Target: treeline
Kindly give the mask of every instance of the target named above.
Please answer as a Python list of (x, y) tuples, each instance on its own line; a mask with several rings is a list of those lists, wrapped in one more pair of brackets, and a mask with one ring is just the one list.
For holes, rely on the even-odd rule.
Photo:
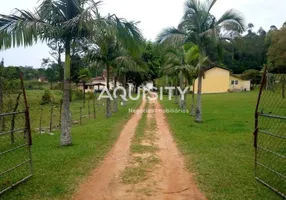
[[(229, 68), (235, 73), (241, 74), (245, 71), (250, 69), (261, 70), (264, 64), (271, 64), (271, 60), (273, 56), (270, 55), (270, 51), (273, 46), (273, 42), (275, 34), (284, 28), (286, 23), (284, 23), (283, 27), (279, 30), (276, 26), (272, 25), (267, 33), (261, 26), (257, 32), (253, 32), (254, 26), (252, 23), (249, 23), (247, 27), (247, 32), (241, 35), (235, 36), (233, 40), (229, 41), (224, 41), (222, 47), (223, 45), (223, 64)], [(281, 39), (286, 36), (281, 34)]]

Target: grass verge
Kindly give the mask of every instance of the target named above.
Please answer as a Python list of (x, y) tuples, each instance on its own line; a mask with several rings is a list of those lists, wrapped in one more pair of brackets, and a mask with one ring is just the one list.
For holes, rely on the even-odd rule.
[(126, 107), (120, 107), (119, 112), (114, 114), (110, 119), (106, 119), (103, 115), (94, 120), (90, 120), (82, 126), (76, 126), (72, 128), (73, 141), (73, 145), (69, 147), (59, 147), (59, 141), (60, 135), (57, 131), (54, 136), (46, 135), (34, 135), (33, 140), (33, 145), (32, 149), (34, 169), (34, 176), (25, 183), (5, 193), (1, 196), (1, 200), (47, 200), (70, 199), (72, 195), (75, 191), (79, 183), (85, 179), (89, 174), (91, 170), (95, 168), (104, 157), (105, 155), (119, 136), (119, 132), (131, 116), (128, 111), (129, 108), (137, 108), (141, 102), (138, 101), (129, 101)]
[[(210, 200), (218, 200), (225, 199), (229, 200), (264, 199), (281, 199), (280, 197), (254, 180), (254, 157), (253, 138), (252, 134), (254, 129), (254, 113), (257, 97), (257, 92), (249, 92), (247, 93), (215, 94), (203, 95), (203, 115), (204, 123), (198, 124), (194, 122), (194, 118), (188, 114), (168, 113), (166, 115), (174, 136), (179, 148), (186, 158), (186, 165), (191, 172), (198, 173), (195, 177), (200, 188)], [(179, 107), (172, 101), (168, 101), (166, 96), (162, 103), (164, 107), (170, 109)]]

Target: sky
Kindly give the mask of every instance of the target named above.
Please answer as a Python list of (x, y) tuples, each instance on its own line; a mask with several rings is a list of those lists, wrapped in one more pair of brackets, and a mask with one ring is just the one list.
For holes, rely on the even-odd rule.
[[(100, 10), (103, 15), (112, 14), (116, 14), (117, 16), (126, 18), (127, 20), (140, 21), (139, 27), (142, 31), (145, 38), (149, 40), (155, 40), (162, 29), (172, 26), (177, 26), (180, 21), (183, 14), (185, 0), (103, 0)], [(244, 16), (246, 20), (246, 23), (253, 23), (257, 31), (261, 26), (267, 31), (271, 25), (276, 25), (279, 29), (286, 20), (286, 14), (285, 10), (286, 6), (286, 0), (219, 0), (211, 12), (218, 18), (227, 10), (233, 8), (240, 11)], [(4, 57), (5, 66), (32, 66), (36, 68), (41, 67), (42, 58), (51, 57), (49, 53), (49, 49), (46, 45), (41, 43), (27, 48), (20, 47), (3, 51), (0, 51), (0, 59)], [(31, 9), (37, 5), (38, 0), (8, 0), (1, 4), (0, 9), (0, 14), (10, 14), (14, 8), (25, 9)]]

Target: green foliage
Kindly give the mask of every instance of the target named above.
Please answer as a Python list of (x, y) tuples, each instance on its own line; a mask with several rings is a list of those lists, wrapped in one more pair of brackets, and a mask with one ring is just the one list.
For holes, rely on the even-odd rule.
[(160, 78), (159, 78), (155, 80), (155, 84), (157, 88), (166, 87), (167, 86), (166, 81), (166, 77), (162, 77)]
[(92, 75), (89, 69), (87, 68), (82, 68), (84, 69), (80, 69), (78, 75), (79, 75), (78, 79), (84, 82), (88, 82), (91, 77), (92, 77)]
[(74, 90), (72, 90), (72, 98), (75, 100), (82, 100), (84, 97), (83, 91), (78, 89)]
[(61, 83), (57, 83), (53, 85), (52, 89), (55, 90), (62, 90), (63, 86), (63, 83), (59, 82)]
[(265, 39), (266, 37), (265, 32), (263, 29), (256, 33), (249, 30), (247, 34), (243, 36), (237, 37), (230, 42), (223, 42), (224, 54), (224, 58), (223, 63), (228, 67), (233, 70), (234, 73), (241, 73), (246, 70), (251, 69), (261, 70), (264, 63), (266, 63), (266, 57), (267, 47), (265, 43)]
[(41, 104), (42, 105), (48, 104), (51, 103), (53, 98), (51, 93), (50, 90), (47, 89), (47, 91), (46, 89), (42, 97)]
[(260, 84), (262, 76), (260, 71), (252, 69), (248, 69), (250, 70), (247, 70), (244, 72), (243, 73), (241, 76), (243, 79), (247, 80), (251, 80), (251, 83), (254, 84)]
[(286, 73), (286, 45), (285, 47), (286, 39), (286, 27), (283, 27), (279, 30), (274, 31), (271, 37), (271, 44), (268, 51), (268, 61), (270, 66), (269, 66), (271, 71), (275, 71), (279, 73)]
[(87, 100), (91, 100), (95, 98), (95, 94), (92, 92), (86, 92), (86, 98)]
[(4, 67), (3, 69), (2, 76), (7, 79), (11, 80), (12, 79), (19, 79), (20, 77), (20, 73), (21, 71), (19, 67), (7, 66), (9, 67)]
[(159, 52), (157, 52), (158, 48), (158, 45), (149, 41), (146, 44), (142, 53), (142, 59), (146, 64), (147, 62), (148, 70), (147, 72), (146, 70), (148, 80), (153, 80), (159, 77), (160, 73), (160, 67), (162, 63)]
[(8, 79), (4, 78), (3, 81), (3, 86), (4, 90), (9, 90), (14, 91), (12, 90), (17, 90), (21, 89), (21, 86), (19, 78), (17, 79)]

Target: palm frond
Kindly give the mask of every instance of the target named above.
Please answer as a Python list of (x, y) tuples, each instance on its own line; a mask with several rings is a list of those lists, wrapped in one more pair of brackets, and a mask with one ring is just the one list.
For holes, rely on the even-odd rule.
[(182, 31), (176, 28), (172, 27), (170, 28), (164, 29), (157, 37), (157, 42), (163, 44), (165, 43), (166, 44), (174, 46), (179, 46), (183, 44), (186, 37), (186, 34)]
[(244, 18), (241, 13), (233, 9), (229, 9), (231, 10), (226, 11), (222, 16), (216, 23), (216, 25), (221, 27), (227, 30), (234, 30), (240, 32), (240, 33), (244, 31), (245, 29), (245, 23)]
[(0, 33), (1, 37), (0, 44), (0, 49), (6, 49), (11, 47), (22, 46), (30, 46), (34, 44), (38, 39), (46, 39), (53, 36), (56, 31), (60, 31), (57, 28), (49, 24), (42, 20), (41, 16), (38, 15), (37, 12), (33, 12), (22, 10), (16, 9), (16, 14), (6, 15), (0, 14)]

